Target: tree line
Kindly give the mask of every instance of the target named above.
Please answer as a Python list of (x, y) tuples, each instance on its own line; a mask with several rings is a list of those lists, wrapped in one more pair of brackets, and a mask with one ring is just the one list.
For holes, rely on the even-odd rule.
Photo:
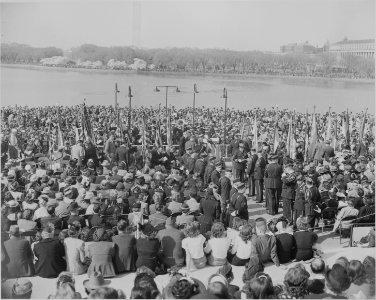
[[(84, 61), (101, 61), (105, 69), (110, 60), (120, 61), (131, 65), (136, 57), (146, 62), (146, 69), (152, 69), (156, 71), (185, 72), (218, 73), (257, 74), (282, 75), (305, 76), (346, 77), (357, 77), (374, 78), (375, 67), (374, 58), (366, 58), (347, 55), (339, 59), (336, 55), (326, 52), (315, 54), (294, 53), (280, 54), (257, 51), (237, 51), (217, 49), (177, 48), (155, 49), (146, 49), (131, 47), (103, 47), (91, 44), (85, 44), (78, 47), (72, 48), (69, 56), (70, 62), (69, 67), (75, 67), (71, 62)], [(43, 58), (62, 55), (63, 51), (55, 47), (41, 48), (34, 48), (29, 46), (16, 44), (1, 44), (1, 61), (8, 63), (37, 63)]]

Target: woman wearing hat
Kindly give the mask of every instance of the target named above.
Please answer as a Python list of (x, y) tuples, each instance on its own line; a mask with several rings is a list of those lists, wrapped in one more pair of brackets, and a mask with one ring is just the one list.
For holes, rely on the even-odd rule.
[(99, 272), (105, 277), (112, 277), (116, 275), (115, 268), (113, 262), (115, 255), (115, 248), (114, 244), (110, 240), (110, 234), (103, 228), (97, 228), (93, 235), (94, 243), (90, 244), (87, 249), (89, 259), (92, 259), (87, 273), (89, 277), (95, 272)]
[(138, 255), (136, 263), (136, 267), (146, 266), (154, 272), (158, 264), (158, 257), (160, 245), (159, 241), (156, 236), (157, 236), (157, 232), (152, 225), (148, 223), (144, 225), (139, 224), (140, 233), (140, 237), (136, 242), (137, 255)]

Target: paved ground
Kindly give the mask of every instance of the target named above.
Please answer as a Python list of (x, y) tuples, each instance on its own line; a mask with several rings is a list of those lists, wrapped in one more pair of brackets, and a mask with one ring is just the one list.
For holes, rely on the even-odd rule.
[[(319, 237), (317, 248), (324, 252), (323, 256), (328, 265), (332, 265), (336, 258), (341, 256), (345, 256), (349, 259), (357, 259), (362, 260), (369, 255), (375, 257), (375, 248), (355, 248), (349, 247), (349, 239), (342, 239), (341, 243), (338, 235), (334, 235), (329, 231), (322, 232), (319, 230), (316, 232)], [(43, 279), (39, 277), (30, 277), (33, 284), (33, 291), (32, 298), (37, 298), (46, 299), (49, 295), (54, 293), (55, 289), (56, 279)], [(135, 274), (132, 274), (126, 274), (111, 278), (111, 282), (110, 286), (124, 291), (129, 300)], [(287, 269), (297, 263), (293, 262), (276, 267), (271, 262), (265, 266), (265, 272), (272, 276), (274, 284), (283, 284), (283, 279)], [(270, 218), (277, 217), (281, 215), (273, 216), (267, 214), (265, 209), (262, 205), (258, 204), (252, 199), (248, 200), (250, 218), (254, 218), (261, 216), (269, 220)], [(209, 266), (203, 269), (194, 271), (190, 275), (200, 280), (206, 285), (209, 276), (217, 271), (219, 267), (211, 267)], [(233, 283), (241, 287), (243, 286), (241, 279), (244, 271), (244, 267), (233, 267), (233, 270), (235, 278)], [(85, 292), (83, 286), (83, 281), (87, 279), (86, 274), (75, 277), (77, 290), (85, 298)], [(10, 292), (14, 280), (9, 280), (2, 284), (2, 298), (5, 298)], [(169, 279), (168, 275), (165, 275), (156, 277), (156, 281), (161, 290), (168, 283)], [(309, 263), (306, 263), (307, 270), (309, 271)]]

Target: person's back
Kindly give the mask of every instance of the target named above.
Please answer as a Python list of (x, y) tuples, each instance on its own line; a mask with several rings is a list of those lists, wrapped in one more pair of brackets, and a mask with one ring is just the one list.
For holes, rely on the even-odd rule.
[(19, 233), (19, 227), (14, 225), (10, 226), (10, 239), (4, 242), (4, 250), (7, 255), (8, 259), (6, 262), (6, 268), (9, 274), (10, 279), (11, 278), (26, 277), (33, 276), (35, 272), (33, 262), (33, 257), (30, 245), (28, 241), (20, 238)]
[(293, 235), (285, 232), (283, 233), (278, 234), (274, 237), (276, 238), (277, 251), (277, 255), (279, 259), (280, 263), (286, 263), (290, 261), (294, 258), (295, 243), (295, 239)]
[(172, 226), (173, 222), (170, 217), (166, 222), (166, 228), (158, 232), (157, 237), (159, 239), (163, 253), (162, 261), (167, 265), (165, 266), (171, 267), (175, 265), (182, 265), (184, 262), (184, 254), (182, 248), (182, 241), (184, 238), (183, 232)]
[(65, 253), (63, 244), (57, 239), (54, 239), (49, 237), (44, 239), (38, 243), (34, 245), (34, 253), (37, 259), (37, 262), (35, 266), (36, 271), (36, 275), (45, 278), (56, 278), (60, 273), (66, 269), (66, 263), (64, 259)]

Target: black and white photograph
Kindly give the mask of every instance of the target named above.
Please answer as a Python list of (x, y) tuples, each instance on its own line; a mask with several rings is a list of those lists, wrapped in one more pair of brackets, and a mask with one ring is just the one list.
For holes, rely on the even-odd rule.
[(1, 213), (1, 299), (375, 299), (375, 64), (376, 2), (371, 0), (192, 0), (0, 0)]

